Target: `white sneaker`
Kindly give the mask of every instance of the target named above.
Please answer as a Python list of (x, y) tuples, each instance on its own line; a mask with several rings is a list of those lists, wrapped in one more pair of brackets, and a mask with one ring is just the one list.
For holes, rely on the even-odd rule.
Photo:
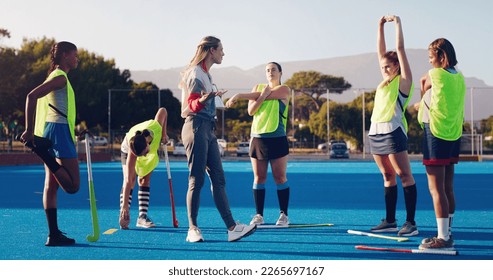
[(255, 232), (257, 226), (256, 224), (246, 225), (238, 222), (233, 230), (228, 230), (228, 241), (231, 242), (237, 241), (244, 237), (248, 236)]
[(195, 242), (203, 242), (204, 240), (204, 239), (199, 228), (195, 227), (196, 228), (190, 229), (189, 228), (188, 232), (186, 240), (188, 242), (194, 243)]
[(264, 224), (264, 220), (262, 216), (263, 215), (257, 214), (253, 217), (253, 218), (250, 223), (250, 225), (254, 224), (259, 225)]
[(285, 215), (282, 211), (276, 223), (277, 226), (288, 226), (289, 224), (289, 220), (288, 216)]
[(141, 215), (137, 220), (136, 227), (145, 228), (154, 228), (155, 226), (155, 225), (150, 218), (146, 215)]

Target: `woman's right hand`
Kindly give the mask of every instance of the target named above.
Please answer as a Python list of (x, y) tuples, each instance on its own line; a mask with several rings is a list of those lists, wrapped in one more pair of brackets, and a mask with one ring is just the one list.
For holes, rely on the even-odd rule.
[(120, 228), (123, 229), (128, 229), (128, 228), (130, 221), (130, 214), (128, 209), (122, 208), (120, 211), (119, 222)]
[(387, 16), (382, 16), (379, 21), (379, 24), (382, 25), (383, 25), (387, 22), (386, 17)]
[(21, 135), (18, 140), (25, 144), (26, 143), (32, 142), (34, 138), (34, 133), (27, 130), (25, 130)]

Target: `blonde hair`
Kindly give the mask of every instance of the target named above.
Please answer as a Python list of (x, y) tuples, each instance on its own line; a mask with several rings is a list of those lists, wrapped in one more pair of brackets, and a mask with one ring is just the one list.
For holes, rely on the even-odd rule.
[(192, 68), (196, 66), (203, 61), (206, 57), (208, 53), (211, 48), (216, 49), (218, 48), (221, 41), (217, 38), (213, 36), (205, 36), (201, 41), (197, 47), (196, 52), (194, 56), (185, 70), (181, 72), (182, 79), (179, 86), (181, 88), (183, 88), (183, 82), (184, 84), (183, 77), (184, 79), (186, 73)]

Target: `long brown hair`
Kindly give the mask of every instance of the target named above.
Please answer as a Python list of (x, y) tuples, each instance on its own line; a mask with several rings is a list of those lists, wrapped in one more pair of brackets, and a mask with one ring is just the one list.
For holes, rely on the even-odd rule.
[(441, 63), (442, 68), (455, 67), (458, 62), (456, 58), (456, 55), (455, 50), (452, 44), (447, 39), (443, 38), (438, 38), (431, 43), (428, 48), (429, 50), (434, 52), (436, 54), (437, 58)]
[(150, 134), (149, 130), (145, 129), (142, 131), (136, 131), (135, 135), (134, 136), (130, 138), (129, 143), (130, 148), (135, 155), (140, 156), (147, 146), (148, 145), (146, 137), (150, 136)]
[(179, 87), (182, 88), (183, 84), (183, 79), (188, 71), (189, 70), (203, 61), (206, 57), (208, 52), (211, 48), (216, 49), (218, 48), (221, 41), (217, 38), (213, 36), (207, 36), (201, 39), (201, 41), (197, 47), (196, 52), (194, 56), (187, 67), (186, 68), (181, 74), (182, 78), (182, 80)]
[(62, 41), (53, 45), (50, 52), (51, 53), (50, 64), (50, 69), (48, 73), (48, 74), (55, 70), (56, 68), (60, 63), (64, 53), (67, 53), (71, 51), (77, 50), (77, 48), (75, 44), (69, 42), (63, 41)]

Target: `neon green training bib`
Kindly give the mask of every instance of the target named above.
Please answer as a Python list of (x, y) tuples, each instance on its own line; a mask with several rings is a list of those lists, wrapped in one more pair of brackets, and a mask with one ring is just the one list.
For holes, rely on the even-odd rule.
[[(264, 100), (260, 107), (254, 115), (251, 130), (252, 134), (261, 134), (275, 132), (279, 125), (279, 119), (280, 115), (279, 110), (279, 100), (275, 99), (276, 100)], [(282, 114), (283, 118), (282, 120), (285, 128), (286, 128), (287, 120), (288, 104)], [(256, 90), (260, 92), (268, 85), (266, 84), (258, 84)]]
[[(432, 84), (431, 91), (431, 101), (429, 107), (429, 118), (430, 128), (433, 135), (438, 138), (449, 141), (454, 141), (458, 139), (462, 136), (463, 123), (464, 119), (464, 101), (466, 89), (464, 77), (460, 72), (455, 73), (451, 73), (442, 68), (434, 68), (428, 71)], [(421, 100), (419, 113), (424, 109), (424, 100)], [(422, 117), (422, 113), (418, 115), (418, 120), (423, 127)]]
[(138, 176), (143, 177), (153, 171), (157, 166), (159, 162), (159, 157), (157, 152), (160, 146), (162, 135), (162, 128), (158, 121), (153, 119), (143, 122), (132, 127), (126, 135), (126, 139), (130, 140), (130, 138), (134, 136), (137, 131), (142, 131), (145, 129), (151, 130), (153, 134), (153, 138), (149, 148), (149, 152), (144, 156), (137, 157), (135, 169)]
[[(371, 121), (376, 123), (389, 122), (394, 115), (395, 111), (395, 107), (398, 101), (400, 81), (400, 75), (398, 75), (387, 85), (383, 87), (377, 89), (374, 101), (374, 106), (371, 118)], [(412, 84), (409, 93), (408, 97), (406, 101), (402, 107), (402, 114), (401, 119), (407, 134), (408, 126), (407, 121), (405, 117), (405, 112), (412, 95), (414, 88), (414, 84)]]
[[(45, 82), (50, 80), (61, 75), (65, 76), (66, 80), (66, 84), (68, 105), (67, 121), (68, 123), (70, 132), (74, 143), (76, 142), (75, 135), (75, 119), (76, 113), (75, 96), (74, 91), (68, 78), (66, 73), (60, 69), (56, 69), (52, 71), (45, 81)], [(48, 114), (49, 106), (48, 99), (47, 95), (37, 100), (34, 134), (38, 136), (42, 137), (44, 132), (46, 119)], [(54, 92), (50, 92), (49, 94), (54, 94)]]

